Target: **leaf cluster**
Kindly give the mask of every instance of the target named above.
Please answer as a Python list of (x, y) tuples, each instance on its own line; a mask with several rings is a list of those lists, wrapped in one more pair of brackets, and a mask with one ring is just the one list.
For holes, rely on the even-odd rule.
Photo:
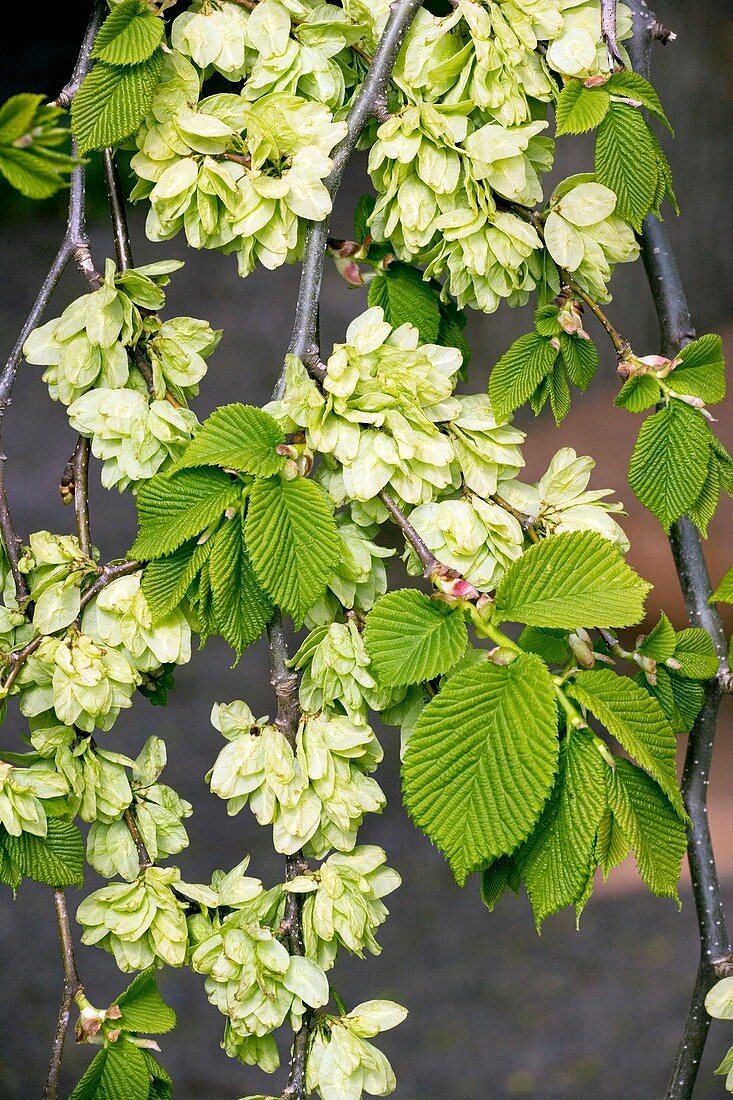
[(162, 17), (154, 12), (144, 0), (121, 0), (111, 11), (97, 34), (92, 53), (96, 63), (84, 80), (73, 101), (71, 112), (72, 128), (80, 153), (120, 145), (136, 131), (150, 108), (154, 91), (160, 76), (164, 55), (161, 47), (165, 29)]
[(235, 404), (220, 408), (205, 422), (171, 472), (154, 477), (144, 485), (137, 497), (139, 533), (130, 554), (148, 562), (141, 585), (157, 623), (187, 599), (197, 619), (202, 640), (220, 633), (239, 655), (260, 635), (277, 606), (301, 625), (309, 608), (321, 596), (340, 556), (340, 543), (331, 508), (322, 489), (287, 466), (283, 453), (284, 438), (276, 421), (259, 408)]
[(66, 114), (62, 109), (44, 102), (44, 96), (39, 94), (22, 93), (9, 98), (0, 108), (0, 171), (10, 185), (26, 197), (33, 199), (45, 199), (68, 186), (70, 173), (79, 162), (58, 148), (68, 143), (69, 129), (58, 124)]

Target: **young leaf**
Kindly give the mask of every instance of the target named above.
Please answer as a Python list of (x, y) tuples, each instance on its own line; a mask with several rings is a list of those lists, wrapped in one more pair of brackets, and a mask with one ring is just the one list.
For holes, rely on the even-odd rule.
[(704, 680), (709, 679), (717, 675), (719, 664), (711, 637), (703, 628), (688, 628), (677, 634), (674, 656), (680, 666), (678, 670), (679, 675), (686, 678)]
[(250, 560), (260, 583), (274, 603), (301, 625), (306, 613), (323, 592), (339, 559), (342, 545), (334, 520), (332, 510), (322, 489), (312, 481), (300, 477), (292, 481), (271, 478), (254, 482), (251, 492), (245, 526), (246, 545)]
[(460, 310), (453, 299), (444, 300), (439, 298), (440, 322), (436, 343), (444, 347), (455, 347), (460, 351), (463, 358), (462, 373), (467, 369), (471, 359), (471, 351), (464, 332), (466, 324), (466, 317), (464, 312)]
[(634, 413), (640, 413), (656, 404), (661, 399), (661, 390), (658, 381), (649, 375), (632, 375), (622, 386), (613, 403), (618, 407), (623, 407)]
[(463, 656), (468, 640), (463, 612), (442, 601), (432, 599), (415, 589), (406, 589), (388, 593), (379, 600), (367, 617), (365, 643), (375, 672), (381, 684), (388, 686), (402, 686), (429, 680), (446, 672)]
[(678, 887), (682, 859), (686, 850), (686, 835), (684, 825), (655, 781), (639, 768), (625, 759), (617, 758), (614, 769), (606, 769), (606, 779), (609, 805), (620, 828), (634, 850), (640, 876), (655, 895), (672, 897), (679, 902)]
[(407, 321), (418, 328), (422, 343), (437, 343), (441, 320), (438, 288), (424, 280), (420, 270), (398, 261), (392, 264), (381, 274), (376, 276), (369, 284), (368, 306), (381, 306), (384, 311), (386, 321), (396, 328)]
[(671, 401), (669, 405), (647, 418), (641, 426), (629, 467), (629, 484), (638, 498), (656, 517), (667, 533), (676, 519), (683, 515), (699, 496), (707, 475), (710, 444), (710, 431), (702, 413), (679, 401)]
[(596, 842), (594, 857), (602, 871), (605, 881), (612, 869), (620, 864), (628, 856), (630, 848), (630, 841), (618, 824), (615, 815), (608, 809), (600, 821)]
[(563, 333), (559, 336), (561, 348), (561, 359), (571, 383), (582, 391), (586, 389), (598, 369), (599, 357), (595, 343), (591, 340)]
[(5, 847), (5, 841), (8, 835), (4, 827), (0, 827), (0, 884), (10, 886), (14, 891), (22, 884), (22, 873), (13, 861)]
[(171, 554), (148, 563), (145, 568), (141, 584), (142, 590), (152, 612), (153, 624), (157, 624), (177, 608), (186, 595), (199, 571), (211, 552), (212, 540), (208, 539), (200, 545), (195, 538), (183, 544)]
[(484, 661), (453, 675), (422, 712), (409, 741), (403, 768), (404, 804), (415, 822), (446, 855), (458, 883), (463, 884), (468, 874), (514, 849), (528, 836), (552, 787), (558, 752), (556, 705), (551, 677), (543, 661), (531, 654), (522, 654), (506, 667)]
[(595, 737), (587, 729), (572, 730), (561, 750), (558, 777), (547, 804), (532, 834), (517, 854), (517, 862), (529, 896), (538, 930), (546, 917), (569, 905), (578, 902), (586, 888), (589, 867), (594, 853), (597, 831), (607, 805), (604, 775), (606, 766), (594, 743)]
[(493, 409), (498, 418), (504, 419), (527, 401), (543, 379), (551, 372), (558, 354), (550, 339), (533, 332), (522, 336), (504, 353), (491, 372), (489, 382), (489, 392)]
[(366, 194), (361, 196), (357, 203), (354, 215), (354, 226), (355, 238), (358, 243), (363, 244), (367, 237), (371, 235), (368, 224), (368, 220), (374, 210), (375, 204), (375, 198), (371, 195)]
[(625, 69), (613, 73), (610, 79), (605, 86), (609, 93), (638, 101), (641, 105), (666, 126), (672, 134), (672, 128), (666, 116), (658, 96), (652, 85), (642, 76), (638, 73)]
[(99, 61), (85, 78), (72, 103), (71, 114), (73, 133), (77, 140), (79, 153), (84, 154), (90, 150), (119, 145), (137, 130), (149, 109), (155, 88), (158, 83), (163, 59), (163, 51), (159, 47), (146, 61), (123, 68)]
[(595, 88), (586, 88), (580, 79), (570, 79), (562, 89), (556, 103), (556, 135), (584, 133), (596, 128), (602, 122), (610, 107), (610, 95), (605, 85)]
[(231, 404), (219, 408), (204, 422), (174, 467), (173, 471), (209, 465), (232, 469), (251, 475), (266, 477), (280, 472), (285, 461), (283, 456), (276, 453), (275, 448), (284, 443), (284, 436), (277, 422), (261, 408), (240, 404)]
[(651, 586), (631, 569), (614, 546), (595, 531), (564, 533), (550, 537), (534, 545), (509, 567), (496, 592), (496, 613), (499, 621), (517, 621), (531, 626), (556, 627), (571, 630), (581, 625), (618, 626), (632, 625), (642, 620), (644, 600)]
[(172, 1030), (176, 1025), (176, 1014), (164, 1001), (157, 987), (155, 967), (150, 967), (137, 975), (130, 985), (113, 1003), (119, 1007), (122, 1013), (119, 1026), (126, 1030), (140, 1033), (161, 1034)]
[(507, 889), (513, 889), (516, 893), (521, 880), (513, 858), (509, 856), (503, 856), (493, 862), (481, 871), (480, 890), (481, 900), (491, 912)]
[(560, 629), (533, 627), (525, 627), (519, 638), (518, 643), (525, 651), (534, 653), (541, 657), (548, 664), (564, 665), (570, 657), (571, 652), (568, 642), (568, 631)]
[(212, 539), (213, 544), (209, 564), (214, 618), (218, 631), (233, 648), (238, 658), (248, 646), (258, 638), (271, 618), (273, 611), (272, 603), (261, 587), (255, 575), (244, 544), (244, 532), (241, 518), (236, 516), (231, 520), (225, 521)]
[(683, 348), (679, 355), (682, 362), (668, 375), (667, 382), (675, 392), (699, 397), (707, 404), (716, 403), (723, 400), (726, 392), (725, 367), (721, 337), (714, 334), (707, 334)]
[(674, 655), (676, 640), (676, 633), (666, 615), (662, 613), (659, 621), (652, 630), (637, 647), (638, 651), (656, 661), (665, 661)]
[(598, 130), (595, 154), (595, 174), (597, 182), (609, 187), (617, 195), (616, 213), (630, 223), (640, 233), (644, 217), (653, 208), (657, 187), (658, 169), (657, 156), (648, 125), (637, 109), (613, 102)]
[(709, 602), (723, 602), (733, 604), (733, 566), (725, 575), (716, 589), (710, 598)]
[(685, 679), (663, 667), (656, 667), (656, 684), (650, 685), (642, 671), (633, 678), (636, 683), (656, 699), (675, 734), (688, 733), (692, 726), (704, 702), (704, 689), (698, 681)]
[(51, 817), (47, 824), (47, 835), (43, 837), (24, 832), (18, 836), (4, 835), (3, 844), (10, 860), (24, 876), (54, 887), (81, 885), (83, 881), (84, 855), (84, 845), (78, 828), (72, 823)]
[(148, 1100), (150, 1089), (150, 1075), (146, 1061), (140, 1048), (121, 1037), (116, 1043), (105, 1046), (95, 1057), (68, 1100)]
[(161, 44), (164, 34), (164, 24), (161, 17), (153, 13), (144, 0), (122, 0), (110, 12), (96, 37), (92, 53), (93, 57), (111, 65), (127, 66), (146, 61)]
[(146, 560), (157, 558), (170, 554), (186, 542), (220, 519), (228, 508), (237, 506), (241, 501), (242, 485), (222, 471), (207, 468), (157, 475), (142, 485), (137, 497), (139, 531), (138, 536), (130, 552), (131, 556)]
[(593, 714), (621, 745), (657, 782), (681, 818), (686, 818), (686, 813), (677, 782), (675, 736), (658, 702), (630, 678), (617, 675), (608, 668), (580, 673), (567, 688), (567, 694)]

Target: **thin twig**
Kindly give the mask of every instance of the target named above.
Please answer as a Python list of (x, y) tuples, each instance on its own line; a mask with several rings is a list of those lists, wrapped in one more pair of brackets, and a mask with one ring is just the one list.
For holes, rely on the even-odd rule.
[(73, 494), (77, 531), (81, 551), (85, 557), (92, 557), (92, 548), (88, 499), (88, 472), (90, 447), (88, 439), (79, 436), (74, 452), (70, 460), (73, 476)]
[(624, 360), (631, 350), (629, 342), (619, 334), (610, 320), (595, 300), (564, 271), (563, 276), (565, 284), (573, 297), (578, 298), (587, 306), (598, 320), (608, 335), (613, 345), (619, 360)]
[[(686, 516), (672, 526), (670, 540), (681, 587), (691, 622), (709, 631), (719, 659), (719, 677), (707, 686), (704, 704), (690, 733), (682, 781), (682, 794), (693, 826), (688, 833), (688, 858), (699, 929), (701, 957), (684, 1032), (677, 1054), (666, 1096), (668, 1100), (691, 1100), (710, 1022), (703, 1003), (712, 983), (731, 970), (731, 946), (726, 926), (708, 822), (706, 801), (710, 768), (722, 689), (729, 686), (731, 677), (722, 625), (716, 608), (709, 604), (711, 586), (699, 533)], [(689, 306), (665, 227), (650, 214), (643, 223), (642, 254), (659, 320), (663, 355), (670, 357), (695, 338)], [(643, 0), (629, 0), (635, 25), (629, 53), (635, 70), (648, 78), (651, 48), (657, 21)]]
[(133, 266), (132, 253), (124, 200), (117, 163), (112, 149), (105, 148), (102, 154), (104, 173), (113, 232), (118, 267), (120, 271), (125, 271)]
[(430, 550), (420, 535), (385, 489), (378, 494), (394, 522), (400, 529), (419, 559), (423, 567), (423, 575), (427, 578), (431, 577), (436, 571), (445, 568)]
[(63, 990), (48, 1072), (41, 1100), (57, 1100), (59, 1079), (64, 1046), (72, 1007), (76, 995), (83, 990), (77, 968), (68, 912), (64, 890), (60, 888), (54, 888), (53, 892), (56, 912), (64, 975)]
[(123, 818), (127, 827), (136, 849), (140, 870), (152, 867), (153, 863), (149, 853), (140, 833), (134, 813), (130, 806), (124, 811)]

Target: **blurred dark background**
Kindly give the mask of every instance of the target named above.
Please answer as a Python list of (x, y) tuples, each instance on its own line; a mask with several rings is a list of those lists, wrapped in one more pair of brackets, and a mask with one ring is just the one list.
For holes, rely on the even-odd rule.
[[(366, 821), (361, 839), (384, 846), (405, 884), (390, 900), (391, 918), (381, 931), (382, 956), (364, 961), (342, 958), (333, 980), (349, 1005), (371, 997), (393, 998), (411, 1008), (407, 1022), (381, 1042), (396, 1068), (399, 1098), (415, 1100), (533, 1097), (539, 1100), (660, 1098), (684, 1018), (698, 953), (693, 903), (685, 879), (682, 909), (642, 892), (633, 865), (625, 864), (595, 893), (576, 932), (571, 912), (550, 919), (538, 939), (525, 898), (504, 900), (492, 915), (482, 907), (475, 880), (459, 891), (441, 857), (411, 825), (399, 803), (397, 734), (391, 729), (382, 734), (386, 755), (378, 776), (390, 799), (385, 816)], [(677, 133), (675, 142), (666, 140), (683, 217), (668, 219), (699, 330), (721, 331), (733, 347), (731, 169), (733, 165), (733, 13), (726, 0), (700, 0), (694, 5), (659, 0), (657, 15), (679, 35), (676, 44), (654, 50), (654, 80)], [(151, 709), (141, 696), (105, 739), (105, 745), (133, 755), (151, 732), (166, 738), (170, 763), (163, 778), (194, 804), (190, 847), (178, 860), (187, 881), (208, 881), (212, 871), (252, 854), (251, 872), (272, 883), (282, 875), (281, 861), (248, 811), (230, 820), (223, 804), (209, 795), (203, 777), (223, 743), (208, 721), (212, 702), (245, 697), (257, 715), (272, 710), (265, 646), (257, 644), (232, 672), (228, 648), (213, 641), (178, 674), (168, 709)], [(293, 267), (238, 280), (234, 258), (188, 250), (180, 239), (154, 247), (143, 237), (144, 210), (130, 216), (136, 262), (175, 256), (188, 260), (168, 289), (168, 313), (204, 317), (225, 333), (195, 407), (200, 419), (222, 402), (266, 402), (287, 345), (299, 273)], [(61, 971), (49, 889), (28, 883), (13, 902), (5, 890), (0, 906), (0, 1098), (30, 1100), (40, 1095), (61, 989)], [(655, 584), (649, 614), (663, 605), (682, 626), (683, 612), (668, 546), (654, 520), (634, 505), (625, 475), (638, 420), (613, 406), (614, 358), (599, 336), (603, 367), (590, 393), (578, 398), (560, 433), (547, 415), (523, 417), (529, 478), (539, 477), (559, 445), (571, 445), (599, 461), (593, 485), (612, 487), (627, 504), (632, 563)], [(4, 428), (11, 502), (18, 530), (71, 530), (73, 518), (61, 505), (56, 485), (75, 441), (61, 407), (50, 402), (38, 368), (23, 366)], [(201, 977), (166, 969), (160, 983), (179, 1016), (179, 1028), (162, 1040), (162, 1060), (173, 1072), (178, 1100), (229, 1100), (283, 1084), (228, 1059), (218, 1047), (223, 1019), (206, 1000)], [(31, 205), (2, 187), (0, 217), (3, 269), (0, 315), (3, 349), (10, 349), (63, 232), (64, 198)], [(87, 15), (85, 2), (41, 8), (7, 39), (0, 74), (0, 101), (21, 89), (55, 95), (69, 75)], [(658, 334), (641, 263), (618, 269), (610, 313), (640, 354), (657, 351)], [(733, 902), (733, 837), (731, 720), (725, 712), (711, 784), (711, 815), (722, 877)], [(482, 389), (492, 363), (529, 324), (529, 310), (504, 310), (492, 316), (470, 315), (469, 335), (474, 355), (469, 388)], [(134, 505), (129, 495), (106, 494), (93, 485), (92, 532), (104, 558), (121, 554), (134, 538)], [(328, 269), (323, 298), (323, 341), (326, 348), (365, 305), (363, 291), (352, 291)], [(77, 959), (89, 998), (105, 1006), (127, 984), (105, 952), (83, 947)], [(724, 1083), (711, 1072), (733, 1040), (733, 1026), (714, 1023), (696, 1093), (699, 1098), (724, 1096)], [(90, 165), (90, 227), (97, 267), (112, 250), (97, 163)], [(731, 563), (730, 502), (724, 501), (706, 549), (715, 582)], [(333, 235), (350, 237), (352, 208), (365, 186), (364, 163), (354, 163), (338, 198)], [(592, 143), (577, 139), (559, 143), (557, 178), (592, 166)], [(67, 1095), (93, 1053), (68, 1043), (61, 1095)], [(83, 288), (75, 272), (68, 271), (47, 314), (55, 317)], [(15, 750), (22, 727), (16, 713), (5, 723), (4, 743)], [(733, 446), (730, 409), (721, 405), (719, 432)], [(90, 870), (85, 892), (103, 884)], [(72, 908), (83, 895), (70, 890)]]

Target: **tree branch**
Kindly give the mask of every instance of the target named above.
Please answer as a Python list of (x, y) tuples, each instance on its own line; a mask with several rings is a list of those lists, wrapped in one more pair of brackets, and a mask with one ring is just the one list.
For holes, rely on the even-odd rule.
[(103, 166), (114, 239), (118, 267), (121, 272), (133, 267), (132, 250), (127, 222), (124, 198), (117, 163), (112, 149), (105, 148), (102, 154)]
[(72, 1007), (76, 995), (83, 990), (77, 968), (64, 889), (53, 888), (64, 975), (63, 990), (49, 1068), (41, 1100), (57, 1100), (59, 1079), (64, 1046)]
[(616, 67), (625, 68), (619, 49), (617, 38), (616, 15), (616, 0), (601, 0), (601, 36), (607, 48), (609, 68), (612, 72)]
[[(408, 29), (422, 0), (397, 0), (392, 6), (392, 12), (365, 79), (348, 116), (348, 133), (334, 151), (332, 170), (324, 182), (332, 200), (338, 191), (345, 169), (366, 124), (380, 103), (384, 103), (392, 70)], [(330, 221), (328, 215), (323, 221), (309, 223), (307, 234), (290, 351), (301, 359), (311, 355), (319, 356), (318, 333), (318, 315), (321, 285)], [(278, 400), (284, 392), (285, 376), (282, 372), (274, 396)]]
[[(694, 625), (701, 626), (711, 635), (719, 660), (719, 678), (707, 686), (705, 701), (690, 734), (682, 781), (682, 792), (693, 827), (688, 833), (688, 858), (700, 934), (701, 957), (684, 1032), (677, 1053), (667, 1093), (667, 1100), (690, 1100), (708, 1032), (709, 1019), (704, 1006), (705, 997), (712, 984), (731, 969), (731, 950), (716, 871), (707, 813), (707, 788), (722, 689), (729, 687), (731, 676), (724, 633), (717, 609), (708, 603), (712, 589), (698, 531), (686, 516), (673, 524), (670, 541), (687, 612)], [(663, 355), (670, 357), (695, 337), (687, 299), (665, 227), (650, 214), (643, 223), (642, 254), (659, 320)], [(629, 0), (635, 25), (629, 53), (635, 70), (648, 78), (652, 43), (657, 34), (657, 21), (643, 0)]]
[(153, 866), (153, 861), (150, 856), (139, 830), (135, 816), (132, 808), (130, 806), (124, 811), (123, 818), (127, 827), (136, 849), (140, 871)]

